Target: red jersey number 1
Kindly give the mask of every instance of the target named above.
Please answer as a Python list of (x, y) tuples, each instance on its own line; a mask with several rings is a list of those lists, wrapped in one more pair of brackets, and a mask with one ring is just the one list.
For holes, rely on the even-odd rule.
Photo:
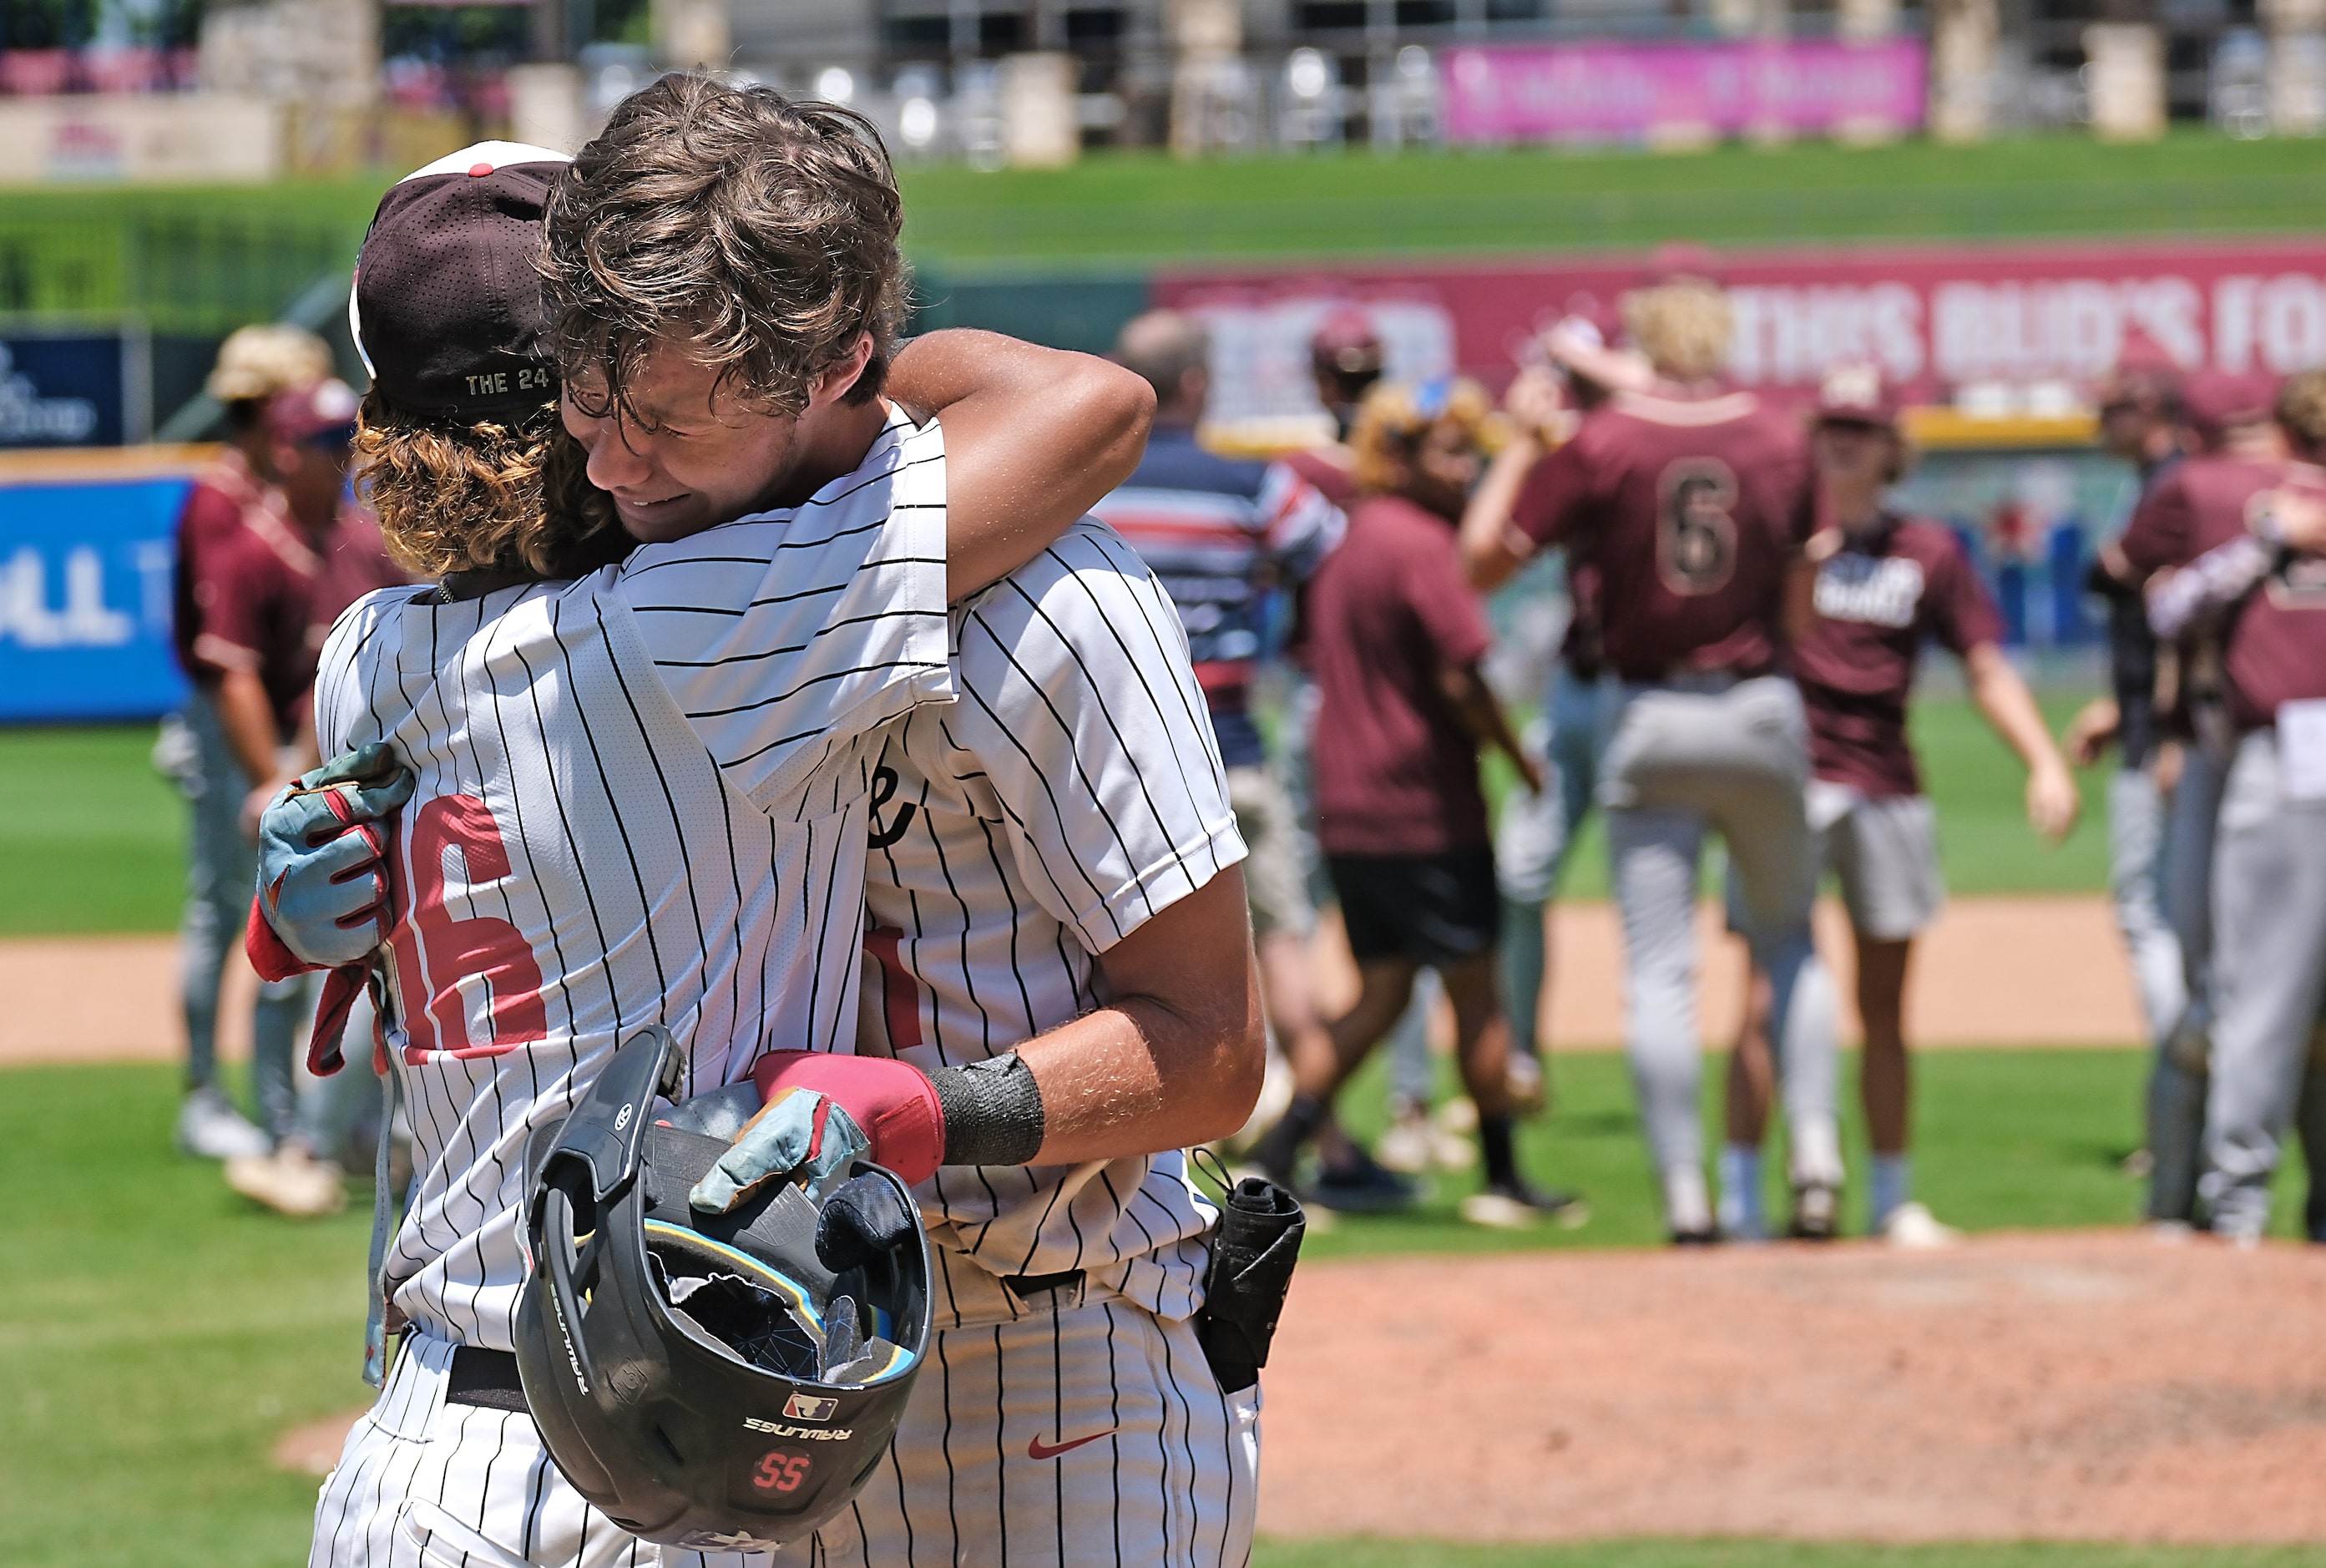
[[(388, 944), (393, 953), (409, 1041), (406, 1059), (415, 1062), (440, 1050), (458, 1057), (492, 1055), (548, 1037), (541, 972), (530, 945), (514, 924), (505, 919), (480, 914), (455, 917), (447, 908), (446, 851), (458, 848), (465, 869), (464, 882), (470, 890), (507, 877), (513, 868), (498, 823), (481, 799), (453, 794), (429, 799), (414, 813), (407, 835), (410, 894)], [(486, 987), (487, 1003), (477, 1015), (487, 1038), (474, 1039), (463, 981)]]

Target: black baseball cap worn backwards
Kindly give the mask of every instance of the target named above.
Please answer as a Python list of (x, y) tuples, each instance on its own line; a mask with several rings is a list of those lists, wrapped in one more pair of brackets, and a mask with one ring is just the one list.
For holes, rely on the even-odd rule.
[(415, 415), (455, 424), (508, 421), (530, 413), (555, 396), (558, 381), (535, 262), (540, 249), (545, 196), (571, 158), (541, 146), (498, 141), (475, 144), (405, 176), (383, 197), (360, 250), (349, 301), (349, 323), (355, 345), (376, 385), (395, 403)]

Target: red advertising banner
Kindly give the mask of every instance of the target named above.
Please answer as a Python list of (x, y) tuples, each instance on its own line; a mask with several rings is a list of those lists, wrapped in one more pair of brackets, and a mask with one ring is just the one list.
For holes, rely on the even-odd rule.
[[(1917, 401), (2042, 406), (2074, 395), (2112, 367), (2129, 331), (2144, 331), (2185, 368), (2283, 373), (2326, 365), (2326, 236), (2275, 239), (1805, 249), (1730, 253), (1723, 261), (1737, 319), (1733, 376), (1746, 386), (1805, 392), (1832, 362), (1874, 359)], [(1603, 255), (1475, 265), (1452, 263), (1163, 274), (1151, 285), (1156, 301), (1205, 316), (1214, 333), (1213, 417), (1224, 421), (1315, 414), (1306, 342), (1327, 313), (1354, 303), (1372, 315), (1387, 345), (1391, 375), (1410, 379), (1459, 370), (1500, 387), (1515, 369), (1531, 333), (1574, 310), (1603, 314), (1641, 277), (1642, 257)]]

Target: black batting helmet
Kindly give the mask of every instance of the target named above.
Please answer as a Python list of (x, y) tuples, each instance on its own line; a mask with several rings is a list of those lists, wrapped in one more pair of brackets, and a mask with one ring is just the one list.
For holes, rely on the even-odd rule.
[(650, 1027), (627, 1041), (569, 1117), (535, 1132), (527, 1148), (526, 1229), (531, 1268), (516, 1323), (516, 1351), (525, 1399), (555, 1464), (580, 1493), (624, 1528), (646, 1539), (699, 1551), (761, 1551), (805, 1535), (848, 1504), (889, 1444), (927, 1345), (930, 1265), (910, 1191), (889, 1171), (861, 1162), (822, 1198), (798, 1181), (777, 1181), (727, 1215), (693, 1211), (687, 1195), (730, 1144), (652, 1115), (656, 1096), (675, 1087), (676, 1050), (666, 1031)]

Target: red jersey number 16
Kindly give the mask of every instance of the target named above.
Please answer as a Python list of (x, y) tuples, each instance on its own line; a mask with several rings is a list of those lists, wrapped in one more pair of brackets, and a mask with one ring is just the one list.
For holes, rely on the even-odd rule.
[[(511, 875), (512, 866), (499, 826), (484, 802), (471, 796), (451, 795), (433, 798), (416, 808), (405, 836), (406, 876), (396, 879), (400, 917), (389, 939), (409, 1041), (406, 1059), (416, 1063), (441, 1050), (460, 1058), (498, 1054), (547, 1037), (542, 975), (530, 944), (509, 919), (477, 912), (456, 916), (447, 906), (447, 852), (459, 851), (465, 890), (472, 891)], [(465, 994), (481, 985), (485, 1005), (472, 1013)]]

